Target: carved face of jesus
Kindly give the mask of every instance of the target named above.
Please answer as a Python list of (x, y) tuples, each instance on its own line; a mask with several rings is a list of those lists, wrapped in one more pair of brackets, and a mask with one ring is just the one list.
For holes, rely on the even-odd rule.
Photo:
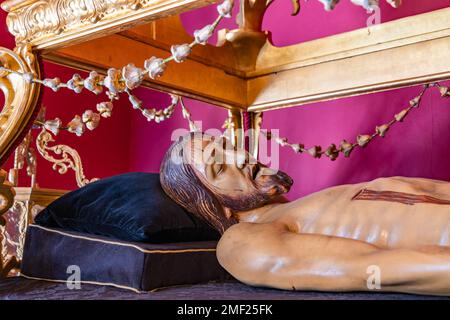
[(245, 150), (233, 147), (229, 139), (222, 137), (214, 137), (205, 135), (193, 139), (185, 145), (184, 155), (185, 161), (189, 161), (194, 170), (196, 175), (207, 188), (212, 191), (222, 205), (227, 208), (237, 211), (244, 211), (260, 207), (276, 197), (289, 191), (293, 181), (288, 175), (280, 171), (271, 169), (257, 161)]

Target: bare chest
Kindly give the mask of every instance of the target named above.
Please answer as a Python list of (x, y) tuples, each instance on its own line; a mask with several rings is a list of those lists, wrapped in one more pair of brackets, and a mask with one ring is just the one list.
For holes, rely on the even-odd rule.
[(428, 245), (450, 246), (450, 205), (443, 204), (423, 203), (408, 204), (390, 201), (368, 200), (361, 201), (353, 200), (335, 200), (326, 202), (326, 199), (297, 207), (293, 206), (285, 212), (282, 219), (294, 232), (303, 233), (320, 234), (332, 236), (349, 238), (362, 241), (389, 248)]

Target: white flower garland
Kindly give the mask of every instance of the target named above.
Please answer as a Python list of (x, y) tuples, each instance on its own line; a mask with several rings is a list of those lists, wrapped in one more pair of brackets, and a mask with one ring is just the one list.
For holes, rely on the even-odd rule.
[[(96, 112), (87, 109), (81, 116), (76, 115), (66, 126), (62, 126), (62, 122), (59, 118), (43, 121), (38, 120), (35, 122), (56, 136), (62, 130), (66, 130), (79, 136), (83, 135), (86, 129), (93, 130), (99, 126), (101, 118), (109, 118), (112, 113), (114, 100), (118, 100), (121, 93), (126, 93), (133, 108), (140, 111), (150, 121), (161, 122), (171, 117), (178, 103), (180, 102), (183, 116), (188, 122), (191, 131), (199, 131), (187, 109), (182, 98), (171, 94), (171, 104), (164, 109), (144, 108), (143, 103), (131, 92), (141, 85), (146, 75), (152, 79), (156, 79), (164, 74), (168, 63), (172, 61), (183, 63), (196, 45), (205, 45), (214, 33), (218, 25), (223, 18), (230, 18), (235, 0), (225, 0), (217, 6), (218, 16), (213, 23), (194, 31), (194, 41), (190, 43), (171, 45), (171, 55), (167, 58), (151, 57), (144, 61), (142, 69), (131, 63), (121, 69), (109, 68), (106, 77), (94, 71), (90, 72), (88, 77), (84, 79), (78, 74), (74, 74), (70, 80), (65, 83), (58, 77), (53, 78), (39, 79), (31, 72), (25, 73), (18, 72), (1, 66), (0, 71), (5, 71), (19, 75), (28, 82), (41, 84), (56, 92), (63, 88), (71, 90), (78, 94), (85, 89), (97, 95), (103, 92), (105, 87), (109, 101), (99, 103), (96, 107)], [(450, 97), (450, 89), (437, 84), (427, 85), (417, 97), (410, 101), (410, 106), (399, 113), (389, 123), (376, 127), (375, 133), (371, 134), (358, 135), (355, 144), (343, 140), (338, 147), (333, 143), (324, 151), (320, 145), (307, 148), (301, 143), (292, 144), (285, 138), (277, 137), (276, 141), (279, 145), (290, 147), (297, 153), (307, 153), (316, 158), (321, 158), (324, 154), (334, 162), (342, 152), (348, 158), (355, 147), (364, 147), (377, 136), (383, 137), (394, 123), (403, 121), (412, 109), (420, 106), (422, 96), (429, 87), (438, 87), (442, 97)], [(378, 5), (379, 0), (351, 0), (352, 2), (370, 11), (374, 5)], [(318, 0), (323, 3), (326, 10), (332, 10), (340, 0)], [(392, 6), (397, 7), (401, 4), (402, 0), (387, 0)], [(230, 120), (225, 121), (224, 127), (228, 128)], [(292, 0), (294, 4), (299, 5), (298, 0)], [(270, 132), (266, 136), (271, 139)]]
[[(84, 79), (78, 74), (74, 74), (70, 80), (64, 83), (57, 77), (53, 78), (39, 79), (31, 72), (25, 73), (14, 71), (4, 67), (0, 67), (0, 71), (5, 71), (20, 75), (28, 82), (41, 84), (56, 92), (63, 88), (71, 90), (78, 94), (85, 89), (98, 95), (106, 88), (109, 101), (99, 103), (96, 107), (97, 111), (87, 110), (81, 116), (76, 115), (66, 126), (62, 126), (62, 122), (58, 117), (40, 124), (45, 128), (57, 136), (61, 130), (66, 130), (80, 137), (86, 130), (93, 130), (97, 128), (102, 117), (107, 118), (111, 116), (114, 100), (118, 100), (121, 93), (126, 93), (133, 108), (140, 111), (149, 121), (161, 122), (171, 117), (180, 98), (171, 94), (172, 102), (167, 108), (159, 110), (152, 108), (143, 108), (143, 103), (131, 92), (141, 85), (146, 75), (152, 79), (156, 79), (164, 74), (168, 63), (172, 61), (183, 63), (196, 45), (205, 45), (214, 33), (218, 25), (223, 18), (231, 18), (234, 0), (224, 0), (217, 8), (218, 16), (213, 23), (194, 31), (194, 41), (190, 43), (171, 45), (171, 55), (167, 58), (151, 57), (144, 61), (142, 69), (131, 63), (121, 69), (109, 68), (106, 77), (94, 71), (90, 72), (88, 77)], [(356, 4), (369, 9), (380, 0), (351, 0)], [(332, 10), (340, 0), (318, 0), (323, 3), (326, 10)], [(401, 4), (401, 0), (386, 0), (395, 7)], [(299, 0), (292, 0), (297, 13), (300, 9)], [(188, 116), (188, 120), (191, 129), (196, 127)], [(186, 107), (182, 104), (184, 117), (187, 111)], [(317, 155), (321, 152), (312, 152)]]
[[(363, 134), (357, 135), (356, 142), (351, 143), (344, 140), (340, 143), (339, 147), (332, 143), (327, 149), (322, 148), (322, 146), (318, 145), (308, 148), (303, 144), (299, 143), (292, 144), (288, 142), (288, 138), (276, 137), (275, 142), (281, 146), (285, 147), (289, 147), (296, 153), (306, 153), (314, 158), (319, 159), (324, 155), (328, 157), (331, 161), (335, 161), (341, 152), (345, 157), (349, 157), (353, 150), (357, 147), (365, 148), (376, 136), (385, 137), (391, 126), (398, 122), (402, 122), (413, 109), (419, 108), (424, 94), (430, 87), (438, 87), (442, 98), (450, 98), (450, 89), (441, 85), (438, 83), (427, 85), (426, 84), (420, 94), (409, 102), (409, 107), (397, 113), (391, 121), (385, 124), (376, 127), (374, 134)], [(269, 140), (273, 137), (269, 131), (266, 135)]]
[[(121, 93), (126, 93), (133, 108), (140, 111), (149, 121), (161, 122), (171, 117), (180, 98), (171, 94), (171, 104), (166, 108), (159, 110), (152, 108), (144, 108), (142, 102), (131, 92), (141, 85), (146, 74), (153, 80), (163, 75), (169, 62), (174, 61), (180, 64), (186, 60), (196, 45), (205, 45), (214, 33), (218, 25), (223, 18), (230, 18), (235, 0), (224, 0), (217, 8), (218, 16), (214, 22), (194, 32), (194, 41), (188, 44), (172, 45), (171, 54), (168, 58), (151, 57), (144, 61), (142, 69), (131, 63), (121, 69), (109, 68), (106, 77), (94, 71), (90, 72), (88, 77), (84, 79), (78, 74), (74, 74), (70, 80), (64, 83), (58, 77), (39, 80), (32, 72), (22, 73), (0, 66), (0, 71), (5, 71), (19, 75), (28, 82), (40, 84), (49, 88), (56, 92), (63, 88), (71, 90), (78, 94), (85, 89), (97, 95), (103, 92), (105, 87), (109, 100), (96, 105), (96, 112), (88, 109), (81, 115), (76, 115), (66, 126), (62, 126), (62, 121), (58, 118), (36, 123), (57, 136), (62, 129), (80, 136), (87, 130), (93, 130), (97, 128), (102, 117), (107, 118), (111, 116), (114, 100), (118, 100)], [(183, 115), (190, 114), (182, 103)], [(194, 125), (189, 116), (190, 126)]]

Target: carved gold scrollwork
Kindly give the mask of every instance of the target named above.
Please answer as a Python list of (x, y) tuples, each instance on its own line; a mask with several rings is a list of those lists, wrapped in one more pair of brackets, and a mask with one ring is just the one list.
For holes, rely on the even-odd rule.
[[(0, 238), (2, 246), (0, 250), (0, 258), (4, 261), (10, 261), (8, 268), (3, 269), (3, 275), (13, 276), (18, 274), (19, 263), (16, 261), (21, 261), (23, 257), (26, 232), (29, 224), (33, 222), (37, 214), (49, 204), (66, 192), (57, 190), (23, 187), (16, 187), (12, 189), (15, 194), (13, 205), (3, 216), (7, 224), (0, 228)], [(8, 183), (5, 185), (9, 188), (12, 184)]]
[(31, 130), (25, 137), (21, 144), (17, 147), (15, 152), (14, 159), (14, 166), (9, 172), (9, 180), (14, 186), (18, 186), (18, 181), (19, 171), (23, 169), (26, 163), (26, 171), (28, 176), (31, 177), (31, 187), (37, 186), (36, 181), (37, 167), (36, 154), (33, 148), (31, 147), (32, 137)]
[(10, 12), (6, 21), (10, 32), (16, 37), (16, 43), (23, 43), (39, 37), (59, 34), (68, 29), (85, 24), (94, 23), (119, 13), (125, 15), (127, 11), (136, 11), (152, 1), (146, 0), (58, 0), (53, 1), (41, 0), (33, 2), (29, 5), (18, 8), (14, 8), (14, 1), (7, 1), (2, 4), (3, 9)]
[[(52, 135), (43, 127), (36, 140), (37, 150), (46, 160), (53, 163), (53, 169), (58, 171), (61, 174), (65, 174), (70, 169), (75, 170), (77, 185), (81, 187), (87, 184), (99, 180), (96, 178), (90, 180), (85, 177), (81, 158), (76, 150), (66, 145), (59, 145), (49, 146), (49, 144), (55, 141)], [(56, 158), (50, 154), (50, 152), (61, 157), (60, 158)]]
[(0, 278), (6, 277), (10, 270), (17, 266), (17, 261), (15, 257), (9, 258), (7, 254), (6, 248), (7, 248), (6, 242), (7, 238), (5, 237), (6, 227), (6, 222), (3, 216), (9, 209), (13, 205), (15, 193), (13, 188), (11, 184), (7, 181), (7, 174), (4, 170), (0, 170), (0, 242), (1, 246), (0, 259)]
[[(13, 72), (28, 73), (32, 73), (39, 77), (39, 72), (33, 55), (28, 46), (17, 47), (16, 52), (0, 47), (0, 66), (8, 70), (0, 70), (0, 90), (3, 92), (5, 99), (4, 105), (0, 111), (0, 163), (6, 157), (31, 120), (36, 106), (39, 94), (39, 85), (28, 82)], [(0, 173), (0, 241), (1, 245), (0, 256), (0, 278), (6, 276), (12, 268), (17, 267), (18, 263), (16, 257), (10, 257), (7, 252), (6, 222), (2, 215), (7, 212), (13, 204), (15, 194), (11, 184), (6, 179), (7, 175), (5, 171), (1, 170)]]
[(6, 240), (6, 252), (3, 254), (8, 254), (15, 255), (18, 260), (21, 260), (23, 256), (23, 249), (25, 241), (26, 230), (28, 226), (29, 222), (29, 215), (28, 217), (29, 207), (33, 205), (33, 203), (29, 201), (15, 201), (8, 214), (7, 219), (7, 225), (17, 227), (16, 236), (12, 235), (6, 230), (3, 235)]
[[(20, 75), (4, 70), (0, 70), (0, 90), (2, 90), (5, 97), (5, 102), (3, 107), (0, 112), (0, 163), (4, 158), (8, 154), (16, 141), (23, 133), (32, 117), (39, 95), (39, 85), (27, 82)], [(27, 46), (17, 48), (17, 53), (0, 46), (0, 67), (23, 73), (35, 73), (38, 77), (39, 73), (35, 62), (34, 57)]]
[(13, 204), (14, 200), (14, 194), (15, 196), (14, 190), (11, 184), (6, 179), (7, 175), (5, 171), (0, 169), (0, 225), (4, 225), (5, 221), (2, 217), (3, 214), (6, 213)]

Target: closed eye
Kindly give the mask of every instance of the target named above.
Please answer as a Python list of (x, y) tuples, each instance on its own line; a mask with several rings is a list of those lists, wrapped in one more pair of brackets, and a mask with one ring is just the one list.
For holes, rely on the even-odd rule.
[(255, 166), (252, 167), (252, 179), (255, 180), (256, 180), (257, 175), (260, 170), (260, 168), (259, 167), (255, 165)]
[(214, 164), (213, 167), (213, 171), (216, 176), (218, 176), (222, 173), (224, 168), (223, 164)]

